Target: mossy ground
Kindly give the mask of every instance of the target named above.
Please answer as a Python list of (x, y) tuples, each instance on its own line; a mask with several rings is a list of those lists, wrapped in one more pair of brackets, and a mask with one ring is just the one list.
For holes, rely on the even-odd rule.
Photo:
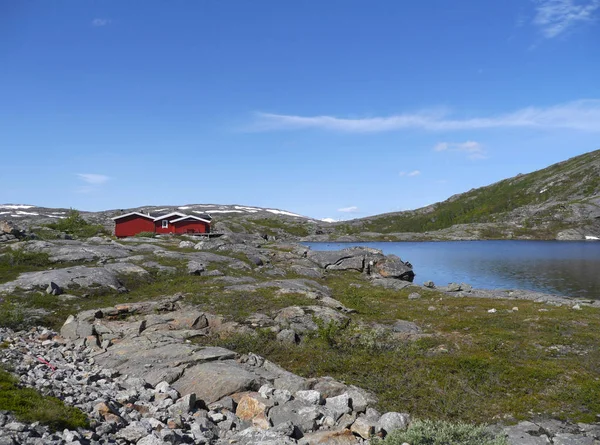
[(0, 369), (0, 410), (4, 410), (12, 412), (18, 420), (26, 423), (39, 422), (47, 425), (54, 430), (69, 429), (74, 429), (88, 426), (88, 420), (86, 415), (78, 409), (67, 406), (60, 400), (56, 398), (44, 396), (32, 389), (19, 386), (17, 380), (7, 371)]

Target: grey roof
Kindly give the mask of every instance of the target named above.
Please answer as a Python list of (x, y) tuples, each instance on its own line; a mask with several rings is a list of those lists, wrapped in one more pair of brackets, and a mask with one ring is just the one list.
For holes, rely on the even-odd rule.
[(150, 216), (153, 218), (157, 218), (163, 216), (165, 216), (172, 213), (177, 213), (183, 215), (205, 219), (210, 221), (212, 218), (209, 214), (203, 213), (193, 213), (176, 211), (176, 212), (172, 211), (170, 212), (166, 212), (152, 213), (151, 211)]

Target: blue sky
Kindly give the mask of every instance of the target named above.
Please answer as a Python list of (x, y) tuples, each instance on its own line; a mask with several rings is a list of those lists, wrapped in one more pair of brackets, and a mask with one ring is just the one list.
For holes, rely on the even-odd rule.
[(101, 1), (55, 2), (51, 1), (0, 1), (0, 203), (21, 203), (92, 210), (150, 205), (197, 203), (242, 204), (281, 208), (317, 218), (343, 219), (424, 206), (464, 191), (536, 169), (600, 147), (600, 0), (508, 0), (497, 2), (476, 0), (370, 1), (343, 0), (269, 1)]

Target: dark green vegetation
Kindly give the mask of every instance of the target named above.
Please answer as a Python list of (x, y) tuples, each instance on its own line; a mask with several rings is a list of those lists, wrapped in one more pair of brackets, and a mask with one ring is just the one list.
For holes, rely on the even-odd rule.
[(104, 234), (108, 234), (105, 228), (101, 225), (91, 224), (86, 221), (77, 210), (71, 209), (65, 218), (52, 223), (46, 224), (48, 228), (74, 236), (78, 238), (87, 238), (98, 235)]
[(142, 238), (153, 238), (157, 235), (153, 232), (140, 232), (136, 234), (135, 237)]
[(14, 250), (6, 249), (4, 253), (0, 253), (0, 283), (6, 282), (17, 278), (20, 273), (47, 269), (51, 264), (47, 254), (43, 253), (39, 253), (25, 252), (18, 249)]
[(374, 444), (381, 445), (401, 445), (406, 442), (412, 445), (508, 445), (506, 438), (498, 438), (483, 427), (464, 423), (453, 423), (442, 421), (424, 421), (418, 420), (411, 423), (406, 431), (396, 431), (386, 437), (385, 440), (375, 440)]
[[(513, 222), (514, 218), (507, 218), (509, 212), (525, 206), (541, 206), (520, 222), (516, 236), (527, 235), (543, 238), (553, 238), (557, 231), (569, 226), (564, 222), (571, 214), (570, 205), (586, 203), (587, 198), (600, 194), (600, 149), (571, 159), (532, 173), (511, 178), (455, 196), (443, 202), (418, 210), (380, 215), (336, 225), (335, 231), (339, 234), (356, 234), (362, 232), (395, 233), (400, 232), (425, 232), (445, 229), (457, 224)], [(483, 233), (483, 238), (505, 237), (500, 230), (498, 233)]]
[(39, 422), (47, 425), (55, 430), (67, 429), (74, 429), (88, 426), (88, 421), (86, 415), (77, 409), (67, 406), (57, 398), (44, 396), (32, 389), (20, 387), (16, 379), (9, 373), (4, 370), (0, 369), (0, 410), (4, 410), (11, 411), (19, 421), (30, 423)]

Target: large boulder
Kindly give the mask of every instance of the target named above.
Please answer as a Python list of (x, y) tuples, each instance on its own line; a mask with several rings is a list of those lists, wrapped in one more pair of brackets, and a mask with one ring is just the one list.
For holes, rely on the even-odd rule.
[(402, 261), (397, 255), (388, 255), (387, 256), (379, 260), (374, 264), (373, 271), (382, 277), (399, 279), (404, 281), (413, 282), (415, 275), (411, 265)]
[(334, 251), (314, 251), (310, 250), (306, 252), (306, 258), (317, 264), (323, 269), (344, 270), (356, 270), (361, 272), (364, 270), (366, 261), (372, 261), (384, 256), (381, 251), (375, 249), (358, 247)]

